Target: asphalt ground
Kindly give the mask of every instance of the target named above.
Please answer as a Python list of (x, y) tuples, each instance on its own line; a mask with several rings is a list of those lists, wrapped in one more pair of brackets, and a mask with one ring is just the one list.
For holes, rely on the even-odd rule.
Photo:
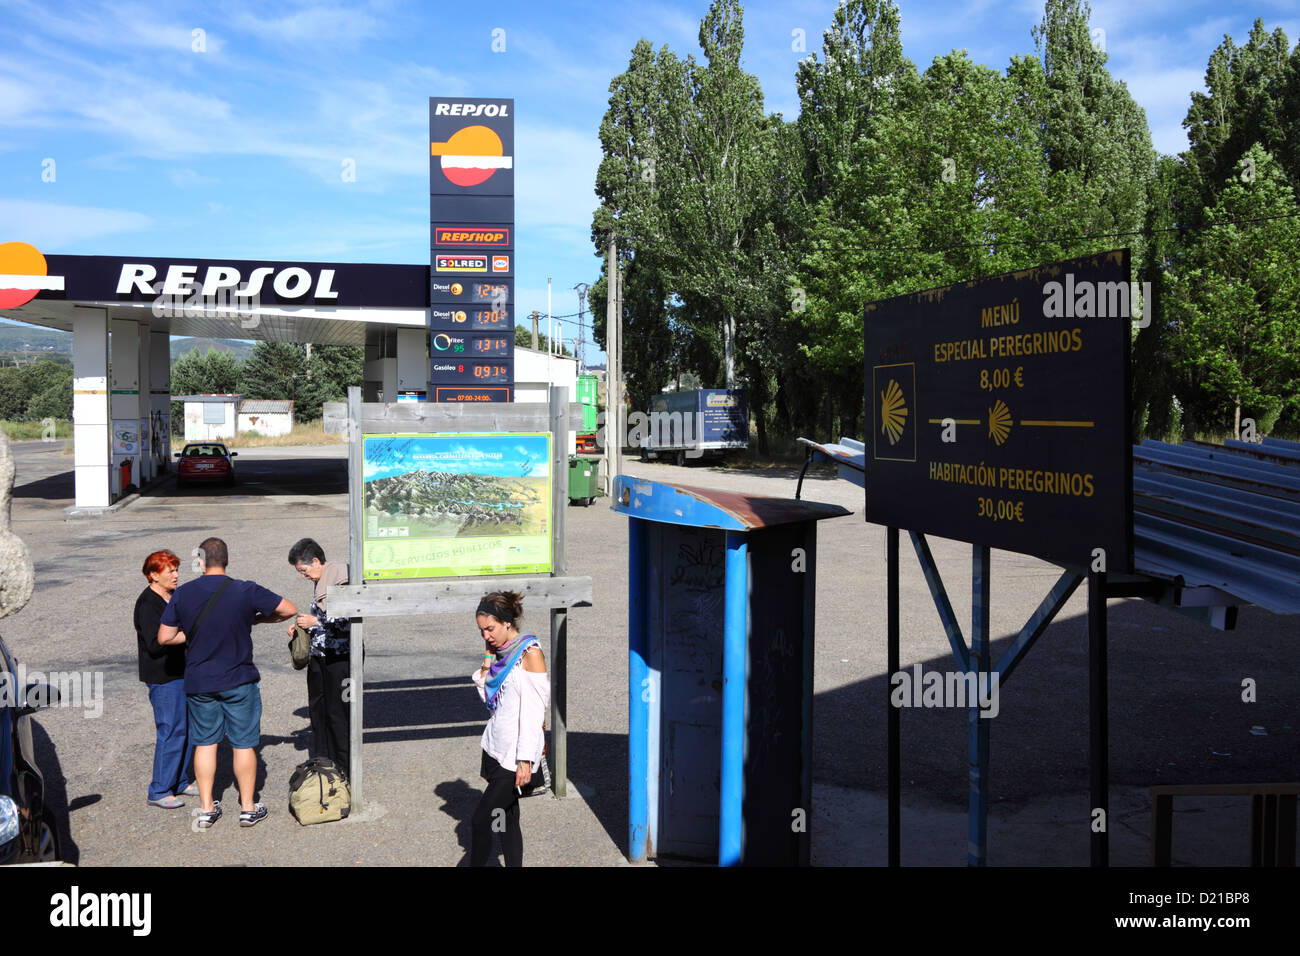
[[(470, 620), (383, 617), (366, 625), (365, 753), (367, 810), (359, 820), (301, 828), (287, 812), (287, 779), (308, 748), (305, 676), (291, 668), (282, 626), (261, 626), (254, 633), (264, 706), (257, 786), (272, 815), (254, 829), (239, 829), (229, 749), (220, 750), (217, 787), (228, 814), (208, 832), (192, 829), (192, 809), (164, 811), (144, 803), (155, 737), (146, 690), (137, 677), (132, 607), (145, 583), (139, 569), (148, 552), (166, 547), (185, 557), (201, 539), (217, 534), (230, 545), (232, 577), (251, 578), (305, 607), (311, 587), (286, 563), (289, 545), (302, 536), (314, 536), (333, 560), (347, 556), (346, 465), (343, 447), (250, 449), (239, 454), (235, 487), (182, 489), (165, 480), (119, 511), (96, 519), (64, 519), (73, 494), (71, 457), (58, 442), (13, 444), (17, 468), (12, 520), (36, 564), (36, 591), (27, 607), (0, 623), (11, 650), (32, 669), (101, 673), (102, 705), (52, 708), (38, 715), (37, 752), (60, 819), (65, 857), (82, 865), (458, 865), (468, 849), (468, 822), (482, 786), (477, 774), (483, 711), (467, 678), (482, 648)], [(1135, 598), (1110, 602), (1111, 862), (1142, 867), (1149, 859), (1150, 785), (1295, 781), (1299, 776), (1300, 620), (1245, 607), (1234, 632), (1221, 632)], [(815, 661), (813, 855), (815, 864), (885, 863), (886, 701), (884, 530), (862, 520), (862, 490), (823, 471), (809, 476), (803, 497), (843, 505), (855, 514), (819, 524)], [(568, 573), (593, 577), (594, 605), (569, 614), (569, 799), (533, 798), (523, 802), (525, 862), (530, 865), (618, 865), (627, 851), (627, 526), (602, 500), (568, 509)], [(1089, 843), (1086, 599), (1080, 589), (1003, 688), (991, 729), (989, 865), (1087, 865)], [(968, 771), (966, 710), (920, 707), (902, 711), (903, 863), (960, 866), (966, 863)], [(1174, 862), (1193, 865), (1245, 865), (1250, 802), (1242, 797), (1180, 801), (1175, 825)], [(1031, 558), (994, 551), (992, 573), (993, 654), (999, 655), (1054, 582), (1060, 570)], [(951, 652), (922, 575), (903, 536), (902, 666), (953, 671)], [(792, 498), (795, 469), (726, 470), (693, 463), (685, 468), (631, 460), (628, 472), (658, 480)], [(970, 545), (931, 539), (957, 616), (969, 629)], [(1257, 702), (1242, 702), (1244, 679), (1256, 681)], [(536, 616), (524, 628), (545, 630)]]

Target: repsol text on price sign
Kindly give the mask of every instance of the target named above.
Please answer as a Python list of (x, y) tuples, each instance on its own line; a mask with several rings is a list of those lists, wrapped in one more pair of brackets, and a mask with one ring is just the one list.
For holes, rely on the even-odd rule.
[(866, 515), (867, 521), (1038, 556), (1062, 565), (1127, 572), (1132, 566), (1132, 493), (1129, 346), (1132, 320), (1140, 311), (1138, 290), (1130, 278), (1129, 250), (1120, 250), (870, 303), (865, 310), (865, 385), (869, 430), (866, 460)]

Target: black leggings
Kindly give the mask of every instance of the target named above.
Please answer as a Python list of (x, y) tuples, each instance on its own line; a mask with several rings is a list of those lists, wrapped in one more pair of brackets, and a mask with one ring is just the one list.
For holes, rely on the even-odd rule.
[(500, 833), (505, 866), (516, 867), (522, 866), (523, 850), (522, 834), (519, 821), (519, 796), (516, 791), (516, 773), (505, 769), (493, 758), (483, 751), (480, 774), (487, 782), (487, 787), (472, 817), (472, 834), (470, 865), (477, 867), (486, 866), (492, 851), (492, 836), (495, 831)]

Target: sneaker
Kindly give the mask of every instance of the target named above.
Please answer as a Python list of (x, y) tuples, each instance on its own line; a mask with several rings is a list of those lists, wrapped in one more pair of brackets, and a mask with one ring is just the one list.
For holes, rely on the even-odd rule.
[(196, 783), (191, 782), (183, 790), (177, 791), (177, 796), (198, 796), (199, 792)]
[(256, 803), (253, 811), (241, 811), (240, 816), (240, 827), (251, 827), (255, 825), (268, 815), (268, 810), (262, 803)]
[(166, 809), (175, 809), (185, 807), (185, 802), (174, 795), (169, 795), (159, 799), (151, 799), (147, 800), (147, 805)]
[(219, 801), (214, 800), (214, 809), (211, 811), (200, 811), (197, 815), (197, 826), (201, 829), (206, 829), (211, 827), (222, 816), (222, 808)]

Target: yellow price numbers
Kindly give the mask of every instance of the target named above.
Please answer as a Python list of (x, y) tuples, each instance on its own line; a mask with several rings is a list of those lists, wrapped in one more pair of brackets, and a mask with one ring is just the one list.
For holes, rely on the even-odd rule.
[(1023, 511), (1023, 501), (1016, 501), (996, 500), (982, 496), (977, 498), (978, 507), (977, 516), (997, 521), (1009, 521), (1024, 522)]
[(1023, 366), (1019, 366), (1012, 370), (1008, 368), (991, 369), (982, 369), (980, 375), (980, 389), (990, 391), (1000, 388), (1008, 388), (1013, 384), (1019, 388), (1023, 388)]

